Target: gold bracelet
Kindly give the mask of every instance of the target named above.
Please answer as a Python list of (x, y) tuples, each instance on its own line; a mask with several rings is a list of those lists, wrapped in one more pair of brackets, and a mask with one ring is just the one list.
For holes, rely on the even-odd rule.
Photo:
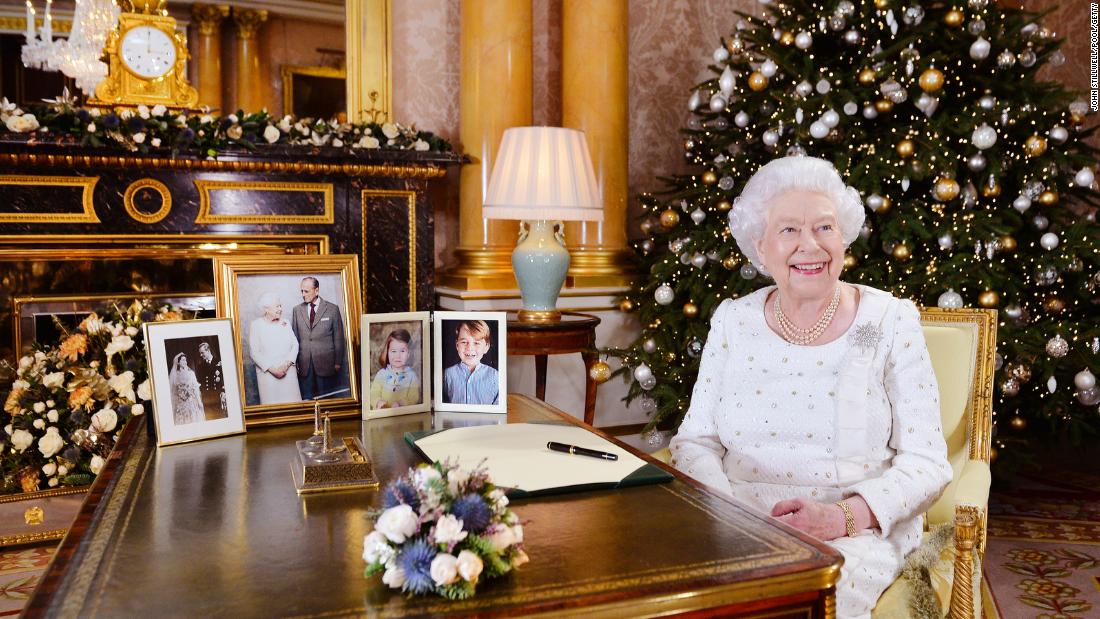
[(834, 503), (841, 508), (844, 514), (846, 533), (848, 537), (856, 537), (858, 534), (856, 527), (853, 513), (849, 505), (843, 500)]

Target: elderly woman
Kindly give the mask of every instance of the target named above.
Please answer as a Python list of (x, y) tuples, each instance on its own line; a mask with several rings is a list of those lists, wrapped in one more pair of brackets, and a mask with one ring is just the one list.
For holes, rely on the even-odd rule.
[(776, 283), (735, 300), (725, 300), (714, 312), (689, 410), (671, 446), (674, 466), (699, 481), (830, 544), (846, 557), (836, 596), (839, 617), (867, 617), (883, 591), (900, 572), (906, 555), (920, 544), (923, 514), (951, 479), (941, 430), (937, 386), (914, 304), (873, 288), (840, 282), (845, 252), (865, 220), (858, 192), (846, 186), (830, 162), (810, 157), (785, 157), (766, 164), (748, 182), (730, 214), (730, 226), (739, 248), (761, 272), (771, 276)]
[(302, 401), (295, 365), (299, 344), (289, 323), (282, 319), (283, 309), (282, 302), (275, 293), (265, 292), (260, 297), (258, 304), (262, 315), (251, 322), (249, 329), (249, 340), (250, 354), (256, 369), (258, 395), (260, 404), (272, 404)]

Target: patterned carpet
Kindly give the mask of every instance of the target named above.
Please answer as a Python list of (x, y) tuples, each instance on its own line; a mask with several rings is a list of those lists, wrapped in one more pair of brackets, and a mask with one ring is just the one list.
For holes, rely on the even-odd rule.
[(986, 614), (1008, 619), (1028, 617), (1048, 619), (1100, 617), (1100, 475), (1059, 469), (1048, 469), (1044, 472), (1016, 477), (1009, 489), (993, 493), (990, 502), (989, 540), (985, 560), (985, 584), (993, 603)]
[(11, 616), (18, 615), (36, 586), (40, 577), (56, 550), (56, 546), (52, 544), (44, 546), (11, 549), (0, 552), (0, 616)]

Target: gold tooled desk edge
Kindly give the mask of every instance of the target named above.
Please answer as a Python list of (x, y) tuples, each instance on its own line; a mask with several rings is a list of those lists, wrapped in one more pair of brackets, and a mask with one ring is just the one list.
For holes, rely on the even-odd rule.
[(361, 482), (331, 482), (310, 487), (306, 487), (305, 483), (301, 479), (301, 473), (296, 463), (297, 458), (293, 458), (290, 463), (291, 473), (296, 492), (300, 496), (307, 494), (314, 494), (326, 492), (372, 489), (376, 489), (380, 487), (380, 482), (375, 474), (373, 479)]

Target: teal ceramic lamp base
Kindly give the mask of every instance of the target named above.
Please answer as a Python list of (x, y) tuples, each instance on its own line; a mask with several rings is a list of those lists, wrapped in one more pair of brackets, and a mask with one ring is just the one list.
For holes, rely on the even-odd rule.
[(527, 221), (529, 231), (521, 237), (512, 255), (512, 263), (523, 301), (523, 306), (519, 313), (519, 320), (526, 322), (555, 322), (561, 319), (561, 312), (556, 309), (556, 302), (566, 277), (570, 256), (564, 245), (564, 239), (555, 232), (556, 222), (544, 220)]

